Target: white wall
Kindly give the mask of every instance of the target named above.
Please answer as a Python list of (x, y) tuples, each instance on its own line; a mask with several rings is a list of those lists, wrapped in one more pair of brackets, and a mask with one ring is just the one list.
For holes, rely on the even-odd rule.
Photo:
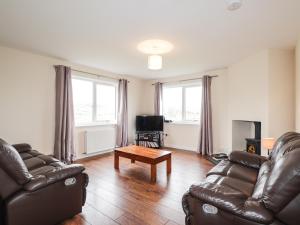
[(295, 90), (296, 88), (295, 94), (296, 92), (295, 101), (295, 105), (296, 109), (295, 112), (296, 122), (295, 124), (297, 132), (300, 132), (300, 37), (299, 39), (296, 46), (295, 55), (295, 61), (296, 75)]
[[(11, 143), (28, 142), (36, 149), (44, 153), (49, 154), (53, 153), (54, 138), (55, 86), (55, 73), (53, 65), (58, 64), (70, 65), (73, 68), (117, 78), (122, 77), (115, 74), (95, 69), (73, 64), (62, 60), (4, 47), (0, 47), (0, 103), (1, 107), (0, 114), (0, 137)], [(133, 78), (129, 76), (122, 76), (130, 81), (128, 89), (129, 119), (129, 138), (132, 143), (134, 136), (134, 123), (136, 114), (139, 114), (142, 82), (140, 79)], [(83, 151), (83, 129), (97, 129), (93, 128), (84, 128), (76, 129), (75, 142), (76, 140), (76, 148), (80, 158)]]
[[(294, 52), (289, 50), (264, 50), (230, 66), (228, 72), (229, 106), (229, 121), (238, 120), (261, 121), (262, 125), (262, 138), (267, 137), (272, 137), (277, 138), (286, 131), (294, 130)], [(232, 125), (229, 125), (229, 134), (232, 134)], [(266, 150), (262, 150), (262, 154), (266, 155)]]
[(269, 52), (269, 70), (268, 83), (269, 81), (268, 90), (268, 136), (277, 138), (285, 132), (295, 130), (295, 65), (295, 54), (294, 50), (284, 50), (270, 49)]
[(58, 62), (46, 57), (42, 57), (11, 49), (0, 47), (0, 103), (1, 107), (0, 114), (0, 137), (11, 143), (28, 142), (34, 147), (45, 153), (51, 153), (53, 148), (54, 132), (54, 108), (55, 94), (54, 85), (55, 79), (53, 67), (52, 65)]
[[(213, 135), (214, 140), (215, 152), (223, 152), (229, 150), (229, 146), (227, 128), (227, 118), (228, 114), (227, 105), (228, 100), (227, 99), (228, 94), (227, 83), (227, 69), (222, 69), (220, 70), (209, 71), (205, 74), (212, 75), (218, 75), (218, 77), (213, 79), (212, 84), (212, 98), (213, 120), (213, 127), (214, 131)], [(165, 139), (165, 146), (170, 147), (188, 150), (196, 151), (197, 149), (199, 137), (199, 125), (191, 124), (165, 124), (165, 132), (168, 136)], [(156, 80), (150, 80), (145, 82), (143, 90), (144, 90), (144, 98), (145, 100), (142, 105), (142, 113), (147, 114), (154, 114), (154, 88), (153, 83), (158, 81), (163, 82), (176, 82), (183, 79), (188, 79), (195, 78), (202, 75), (196, 75), (192, 75), (180, 76), (166, 79)]]
[(268, 96), (267, 98), (268, 86), (268, 51), (266, 50), (250, 56), (241, 61), (229, 66), (228, 77), (229, 102), (228, 103), (229, 114), (228, 121), (228, 132), (230, 136), (230, 149), (236, 147), (232, 145), (232, 127), (232, 120), (262, 121), (262, 137), (267, 136), (267, 104)]

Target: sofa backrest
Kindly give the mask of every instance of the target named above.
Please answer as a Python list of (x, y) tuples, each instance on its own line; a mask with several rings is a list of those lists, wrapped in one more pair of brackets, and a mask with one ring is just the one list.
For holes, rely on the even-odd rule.
[(277, 161), (280, 157), (284, 155), (285, 151), (284, 153), (285, 149), (283, 147), (284, 145), (293, 140), (296, 139), (300, 138), (300, 134), (296, 132), (287, 132), (277, 139), (272, 150), (270, 155), (269, 158), (273, 163)]
[[(262, 200), (267, 208), (274, 212), (276, 214), (280, 212), (286, 206), (297, 197), (300, 192), (300, 134), (293, 132), (289, 132), (280, 137), (277, 141), (275, 145), (269, 162), (270, 166), (270, 170), (268, 178), (266, 179), (262, 196)], [(300, 212), (300, 205), (298, 209)]]
[(0, 186), (0, 193), (3, 200), (9, 195), (22, 187), (22, 186), (30, 181), (32, 177), (19, 154), (15, 148), (4, 141), (4, 140), (0, 139), (0, 181), (1, 185)]

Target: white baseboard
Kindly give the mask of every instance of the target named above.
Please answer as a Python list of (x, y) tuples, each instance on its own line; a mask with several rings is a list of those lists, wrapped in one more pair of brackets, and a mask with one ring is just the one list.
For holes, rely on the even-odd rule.
[(193, 152), (197, 152), (197, 150), (198, 149), (185, 146), (173, 145), (165, 145), (167, 146), (163, 146), (166, 147), (173, 148), (181, 150), (192, 151)]
[(107, 150), (101, 151), (93, 153), (88, 153), (90, 154), (84, 153), (80, 154), (77, 158), (76, 160), (78, 160), (94, 156), (96, 156), (112, 152), (114, 151), (113, 149), (109, 149)]

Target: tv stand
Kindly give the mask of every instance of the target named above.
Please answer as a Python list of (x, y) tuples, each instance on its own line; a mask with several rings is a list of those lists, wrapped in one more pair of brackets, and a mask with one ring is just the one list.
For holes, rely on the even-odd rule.
[(136, 134), (136, 145), (141, 146), (153, 148), (161, 148), (163, 145), (163, 132), (159, 131), (137, 131)]

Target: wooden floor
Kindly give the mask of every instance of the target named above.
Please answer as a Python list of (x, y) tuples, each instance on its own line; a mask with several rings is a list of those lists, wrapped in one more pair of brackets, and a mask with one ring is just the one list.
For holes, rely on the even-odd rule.
[(129, 159), (120, 158), (120, 171), (114, 170), (113, 153), (97, 159), (93, 159), (83, 162), (90, 177), (90, 181), (87, 190), (87, 201), (81, 214), (63, 223), (63, 225), (143, 225), (184, 225), (184, 215), (181, 204), (182, 195), (186, 192), (191, 184), (196, 183), (204, 179), (207, 172), (212, 166), (211, 163), (195, 153), (183, 151), (172, 150), (172, 172), (168, 177), (166, 174), (166, 162), (158, 164), (157, 173), (157, 180), (156, 184), (150, 184), (150, 165), (137, 162), (133, 165)]

